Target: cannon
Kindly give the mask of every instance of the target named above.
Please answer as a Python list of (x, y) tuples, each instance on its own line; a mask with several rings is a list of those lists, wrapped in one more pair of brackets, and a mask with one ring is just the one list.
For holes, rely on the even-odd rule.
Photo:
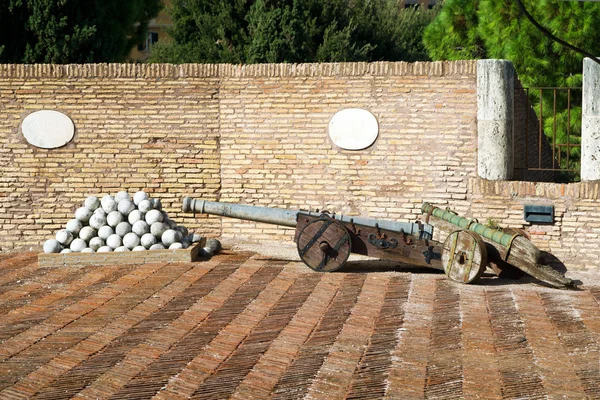
[[(506, 233), (500, 230), (490, 228), (446, 210), (442, 210), (427, 203), (423, 204), (422, 211), (426, 217), (424, 222), (418, 218), (413, 222), (406, 222), (347, 216), (326, 212), (282, 209), (208, 201), (186, 197), (183, 201), (182, 212), (215, 215), (295, 228), (294, 240), (300, 258), (311, 269), (321, 272), (333, 272), (343, 267), (352, 253), (441, 270), (452, 280), (463, 283), (473, 282), (482, 275), (491, 263), (497, 273), (513, 269), (529, 274), (554, 287), (563, 288), (575, 287), (573, 282), (556, 271), (540, 262), (541, 252), (526, 238), (520, 233)], [(451, 233), (441, 242), (433, 239), (434, 225), (430, 224), (430, 219), (448, 228)]]

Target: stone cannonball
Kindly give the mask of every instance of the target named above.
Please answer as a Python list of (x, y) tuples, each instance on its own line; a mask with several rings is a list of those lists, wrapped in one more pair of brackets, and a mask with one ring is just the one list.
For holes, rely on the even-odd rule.
[(71, 232), (65, 229), (61, 229), (63, 230), (59, 230), (56, 234), (56, 239), (60, 244), (64, 246), (68, 246), (71, 242), (73, 240), (74, 236)]
[(219, 253), (221, 251), (222, 247), (222, 246), (219, 240), (212, 238), (206, 240), (206, 247), (210, 248), (213, 252), (215, 254)]
[(89, 242), (92, 238), (97, 236), (97, 230), (89, 226), (86, 226), (81, 229), (78, 236), (86, 242)]
[(112, 212), (117, 210), (117, 202), (113, 196), (111, 195), (107, 195), (102, 198), (101, 203), (102, 208), (108, 215), (111, 211)]
[(109, 236), (106, 240), (106, 245), (112, 249), (116, 249), (122, 245), (122, 241), (121, 237), (117, 234), (114, 234)]
[(89, 247), (87, 247), (83, 249), (82, 248), (81, 253), (94, 253), (95, 251), (95, 250)]
[(160, 222), (156, 222), (150, 225), (150, 233), (160, 239), (162, 235), (168, 228), (164, 223)]
[(187, 249), (191, 244), (191, 243), (187, 238), (183, 238), (181, 242), (182, 243), (182, 247), (185, 249)]
[(115, 199), (117, 202), (118, 203), (122, 200), (126, 199), (127, 200), (131, 200), (131, 198), (128, 192), (126, 191), (120, 191), (115, 195)]
[(133, 201), (135, 205), (139, 205), (140, 202), (144, 200), (148, 200), (149, 198), (148, 194), (146, 192), (142, 191), (139, 191), (135, 193), (133, 197)]
[(165, 246), (164, 245), (160, 243), (157, 243), (153, 245), (148, 249), (151, 250), (164, 250), (165, 248)]
[(78, 235), (79, 232), (83, 226), (83, 225), (79, 220), (75, 219), (72, 219), (67, 222), (66, 226), (66, 230), (70, 231), (73, 235)]
[(86, 207), (81, 207), (76, 210), (75, 214), (75, 218), (84, 224), (88, 223), (88, 222), (90, 218), (93, 214), (93, 212)]
[(150, 226), (144, 221), (141, 220), (134, 223), (131, 230), (140, 237), (150, 232)]
[(157, 210), (151, 210), (146, 213), (145, 218), (146, 222), (150, 225), (154, 224), (156, 222), (162, 222), (163, 220), (163, 216), (161, 212)]
[(80, 238), (77, 238), (73, 240), (70, 245), (70, 249), (74, 252), (81, 252), (84, 248), (88, 247), (86, 241)]
[(140, 245), (140, 237), (135, 234), (135, 233), (131, 232), (126, 234), (123, 238), (123, 245), (129, 249), (132, 249), (137, 246)]
[(71, 251), (70, 248), (65, 248), (61, 250), (60, 253), (65, 254), (72, 253), (72, 249)]
[(178, 242), (175, 242), (169, 246), (169, 250), (182, 249), (183, 249), (183, 247), (182, 243)]
[(97, 209), (101, 206), (100, 200), (95, 196), (88, 196), (84, 202), (85, 207), (91, 210), (91, 211), (95, 211)]
[(212, 258), (214, 254), (211, 248), (207, 247), (204, 247), (200, 252), (201, 257), (206, 258)]
[(105, 246), (105, 240), (99, 237), (93, 237), (89, 242), (89, 248), (94, 249), (92, 250), (97, 251), (100, 247)]
[(146, 248), (144, 246), (140, 245), (139, 245), (135, 247), (131, 250), (134, 251), (146, 251)]
[(104, 246), (100, 247), (97, 251), (98, 253), (105, 252), (111, 252), (114, 250), (111, 247), (107, 246)]
[(140, 242), (143, 247), (149, 250), (151, 246), (157, 243), (157, 238), (153, 235), (150, 233), (146, 233), (148, 234), (145, 234), (141, 237)]
[(202, 235), (194, 233), (195, 234), (191, 234), (188, 236), (188, 240), (192, 243), (196, 243), (201, 241), (203, 237), (202, 236)]
[(133, 210), (128, 216), (128, 222), (132, 225), (136, 222), (142, 220), (146, 221), (145, 220), (145, 215), (142, 211), (135, 209), (137, 210)]
[(121, 246), (114, 249), (114, 252), (127, 252), (131, 250), (125, 246)]
[(50, 239), (43, 243), (43, 249), (44, 253), (50, 254), (51, 253), (60, 253), (62, 249), (62, 247), (59, 241), (54, 239)]
[(132, 227), (129, 223), (124, 221), (118, 224), (115, 229), (115, 233), (122, 237), (124, 237), (124, 236), (132, 231)]
[(152, 208), (158, 210), (162, 210), (162, 204), (159, 198), (154, 198), (150, 200), (152, 204)]
[(171, 229), (168, 229), (162, 234), (161, 239), (162, 243), (167, 247), (171, 246), (172, 244), (176, 242), (180, 242), (182, 238), (181, 233)]
[(188, 229), (186, 227), (182, 226), (178, 225), (180, 226), (175, 226), (173, 229), (180, 232), (183, 236), (184, 237), (188, 236), (189, 234)]
[(150, 201), (146, 199), (147, 200), (143, 200), (137, 205), (139, 210), (144, 213), (146, 213), (153, 209), (153, 207)]
[(124, 199), (119, 202), (117, 207), (118, 211), (122, 213), (124, 216), (128, 216), (130, 212), (132, 212), (135, 208), (135, 206), (130, 200)]
[(101, 208), (97, 208), (94, 212), (94, 215), (100, 215), (106, 217), (107, 213), (106, 212), (103, 208), (99, 207)]
[(89, 222), (89, 226), (97, 230), (106, 225), (107, 221), (106, 222), (106, 217), (99, 214), (95, 214), (90, 217)]
[(98, 237), (99, 237), (104, 240), (105, 240), (111, 235), (115, 233), (112, 227), (107, 225), (103, 226), (98, 230)]
[(112, 227), (116, 227), (119, 223), (123, 222), (125, 218), (119, 211), (111, 211), (107, 216), (107, 224)]

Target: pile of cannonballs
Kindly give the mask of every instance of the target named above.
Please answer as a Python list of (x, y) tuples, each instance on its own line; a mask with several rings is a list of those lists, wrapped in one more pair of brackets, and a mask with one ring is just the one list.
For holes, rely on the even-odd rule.
[[(201, 240), (201, 236), (197, 234), (189, 234), (187, 228), (178, 225), (163, 211), (160, 200), (156, 198), (151, 198), (143, 191), (138, 191), (132, 196), (126, 191), (120, 191), (115, 196), (109, 195), (104, 196), (101, 200), (94, 196), (87, 197), (83, 206), (77, 209), (75, 213), (75, 218), (68, 221), (65, 228), (58, 231), (55, 238), (46, 241), (43, 246), (44, 253), (99, 252), (109, 252), (138, 251), (172, 249), (184, 249)], [(208, 239), (206, 247), (201, 251), (201, 255), (208, 258), (222, 249), (217, 239)]]

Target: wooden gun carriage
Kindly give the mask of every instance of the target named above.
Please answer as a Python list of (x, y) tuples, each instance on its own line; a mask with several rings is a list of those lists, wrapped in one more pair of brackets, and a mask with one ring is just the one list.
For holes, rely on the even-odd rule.
[[(186, 197), (183, 202), (183, 212), (203, 213), (290, 227), (295, 227), (294, 241), (297, 245), (298, 254), (304, 263), (313, 270), (321, 272), (331, 272), (342, 268), (352, 253), (443, 270), (451, 280), (467, 284), (479, 278), (490, 264), (497, 273), (505, 271), (521, 271), (557, 288), (574, 287), (574, 282), (558, 273), (550, 267), (541, 263), (541, 253), (521, 232), (509, 233), (490, 228), (446, 210), (424, 203), (421, 211), (426, 215), (426, 221), (404, 222), (338, 215), (325, 212), (313, 212), (204, 201)], [(446, 230), (451, 232), (442, 242), (433, 239), (434, 225), (429, 224), (430, 220), (434, 224), (443, 225)]]

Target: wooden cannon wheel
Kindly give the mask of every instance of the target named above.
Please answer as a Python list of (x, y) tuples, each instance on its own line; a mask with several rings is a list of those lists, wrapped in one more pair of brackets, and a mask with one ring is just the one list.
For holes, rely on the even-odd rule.
[(327, 217), (323, 217), (312, 221), (305, 226), (301, 231), (298, 237), (297, 244), (298, 253), (303, 262), (313, 270), (321, 272), (331, 272), (341, 268), (348, 259), (351, 252), (351, 239), (349, 234), (343, 224), (336, 220)]
[(442, 263), (445, 272), (449, 278), (455, 281), (463, 283), (469, 283), (480, 277), (486, 269), (487, 263), (487, 250), (484, 242), (478, 234), (464, 230), (459, 230), (451, 233), (444, 242), (444, 247), (442, 253)]

